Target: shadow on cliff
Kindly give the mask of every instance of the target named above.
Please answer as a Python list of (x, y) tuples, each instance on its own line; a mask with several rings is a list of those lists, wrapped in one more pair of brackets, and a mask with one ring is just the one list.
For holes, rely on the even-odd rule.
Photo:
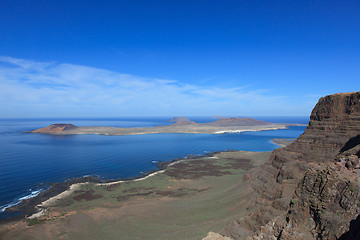
[[(349, 139), (344, 146), (340, 151), (341, 153), (351, 149), (355, 147), (360, 144), (360, 135), (358, 135), (354, 137)], [(360, 152), (358, 152), (355, 154), (359, 156)]]
[(349, 230), (342, 235), (340, 237), (338, 240), (359, 240), (360, 238), (360, 215), (358, 215), (356, 219), (351, 221), (350, 224)]

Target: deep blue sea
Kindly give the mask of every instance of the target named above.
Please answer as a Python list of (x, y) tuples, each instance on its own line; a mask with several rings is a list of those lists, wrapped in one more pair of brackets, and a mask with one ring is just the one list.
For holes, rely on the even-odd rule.
[[(65, 181), (70, 178), (81, 177), (88, 175), (96, 175), (103, 179), (114, 179), (138, 176), (148, 171), (156, 169), (157, 161), (169, 161), (176, 158), (181, 158), (191, 154), (202, 154), (215, 151), (222, 151), (231, 149), (253, 151), (270, 151), (279, 147), (271, 142), (271, 138), (296, 138), (304, 131), (305, 127), (294, 127), (284, 130), (253, 132), (238, 134), (156, 134), (124, 136), (79, 135), (59, 136), (36, 134), (21, 134), (24, 132), (47, 126), (54, 123), (70, 123), (80, 126), (146, 127), (171, 124), (168, 118), (148, 118), (73, 119), (0, 119), (0, 219), (10, 216), (4, 210), (8, 207), (18, 203), (22, 200), (34, 196), (48, 187), (50, 183)], [(257, 119), (271, 122), (292, 123), (308, 123), (308, 117), (257, 117)], [(215, 121), (211, 118), (199, 117), (193, 117), (189, 119), (199, 122)]]

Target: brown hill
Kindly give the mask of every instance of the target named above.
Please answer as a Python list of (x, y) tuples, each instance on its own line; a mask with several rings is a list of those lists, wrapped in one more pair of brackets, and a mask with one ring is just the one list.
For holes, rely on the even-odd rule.
[(231, 118), (222, 118), (210, 123), (206, 123), (206, 125), (213, 126), (249, 126), (266, 125), (270, 123), (264, 121), (258, 120), (252, 118), (238, 117), (235, 117)]
[(185, 117), (173, 117), (171, 121), (172, 122), (176, 122), (172, 125), (177, 126), (189, 125), (193, 125), (197, 124), (196, 122), (192, 121), (189, 119)]
[(172, 125), (178, 126), (185, 125), (193, 125), (198, 124), (204, 126), (224, 127), (237, 126), (252, 126), (265, 125), (269, 125), (270, 123), (264, 121), (258, 120), (252, 118), (238, 117), (226, 118), (222, 118), (212, 122), (206, 123), (197, 123), (185, 117), (174, 117), (171, 122), (176, 122)]
[(71, 130), (77, 128), (75, 125), (71, 124), (53, 124), (47, 127), (43, 128), (41, 128), (30, 132), (35, 133), (42, 133), (53, 134), (63, 132), (65, 130)]

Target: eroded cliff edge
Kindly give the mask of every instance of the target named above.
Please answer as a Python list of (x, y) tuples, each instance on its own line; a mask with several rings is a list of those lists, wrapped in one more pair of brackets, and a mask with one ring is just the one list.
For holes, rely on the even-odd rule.
[(310, 121), (304, 133), (289, 146), (275, 150), (272, 154), (268, 163), (264, 167), (252, 170), (245, 177), (245, 183), (254, 191), (252, 213), (227, 225), (221, 234), (237, 239), (360, 239), (359, 218), (360, 220), (360, 190), (358, 180), (360, 176), (359, 164), (360, 150), (360, 92), (347, 93), (331, 95), (321, 98), (311, 113)]

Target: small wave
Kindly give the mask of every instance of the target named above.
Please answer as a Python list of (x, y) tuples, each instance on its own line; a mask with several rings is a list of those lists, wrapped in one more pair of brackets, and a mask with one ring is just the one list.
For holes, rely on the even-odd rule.
[(18, 199), (21, 201), (23, 200), (32, 198), (40, 194), (42, 190), (37, 190), (35, 191), (31, 191), (31, 192), (30, 194), (20, 198)]
[(16, 205), (20, 203), (15, 202), (17, 203), (12, 203), (6, 204), (0, 207), (0, 213), (4, 212), (6, 209)]
[(10, 203), (0, 206), (0, 213), (4, 212), (7, 209), (11, 207), (15, 206), (19, 204), (24, 200), (29, 199), (35, 197), (40, 194), (43, 190), (41, 189), (39, 190), (31, 191), (31, 193), (25, 196), (19, 198)]
[(158, 163), (158, 161), (152, 161), (152, 163)]

